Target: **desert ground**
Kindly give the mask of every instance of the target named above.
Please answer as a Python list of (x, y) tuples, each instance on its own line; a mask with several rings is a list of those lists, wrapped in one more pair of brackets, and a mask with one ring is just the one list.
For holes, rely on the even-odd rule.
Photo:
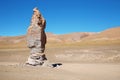
[(120, 46), (118, 45), (109, 45), (111, 46), (106, 45), (108, 46), (59, 46), (51, 47), (47, 46), (46, 49), (45, 53), (47, 56), (49, 63), (62, 63), (62, 65), (58, 67), (54, 68), (49, 67), (37, 66), (27, 66), (24, 64), (27, 59), (27, 58), (29, 55), (29, 49), (25, 48), (8, 49), (0, 49), (0, 80), (120, 80)]
[(27, 48), (26, 39), (26, 35), (13, 37), (8, 37), (0, 36), (0, 80), (120, 80), (120, 31), (120, 26), (116, 28), (109, 29), (98, 33), (76, 33), (61, 35), (56, 35), (51, 33), (47, 33), (47, 41), (45, 53), (48, 59), (48, 63), (52, 64), (57, 63), (61, 63), (62, 65), (55, 68), (48, 67), (42, 66), (29, 66), (25, 65), (25, 63), (30, 53), (29, 49)]

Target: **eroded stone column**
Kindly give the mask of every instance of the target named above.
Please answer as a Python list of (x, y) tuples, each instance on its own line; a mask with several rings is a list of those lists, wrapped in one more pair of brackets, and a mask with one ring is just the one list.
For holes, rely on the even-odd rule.
[(44, 30), (46, 26), (46, 21), (42, 16), (38, 9), (36, 8), (34, 8), (33, 11), (33, 17), (32, 15), (31, 23), (28, 29), (27, 34), (27, 44), (29, 49), (30, 47), (30, 56), (28, 57), (28, 61), (26, 63), (31, 65), (35, 65), (33, 66), (38, 65), (43, 65), (44, 63), (47, 59), (44, 53), (45, 49), (46, 39), (46, 35)]

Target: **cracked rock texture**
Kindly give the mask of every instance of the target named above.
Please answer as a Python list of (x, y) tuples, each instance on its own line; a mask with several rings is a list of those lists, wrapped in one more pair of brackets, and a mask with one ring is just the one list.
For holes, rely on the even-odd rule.
[(42, 16), (38, 9), (36, 8), (34, 8), (33, 11), (33, 17), (32, 15), (31, 23), (28, 29), (27, 34), (27, 45), (29, 49), (30, 47), (30, 56), (28, 58), (27, 64), (34, 65), (43, 65), (47, 59), (44, 53), (45, 49), (46, 39), (46, 35), (44, 30), (46, 26), (46, 21)]

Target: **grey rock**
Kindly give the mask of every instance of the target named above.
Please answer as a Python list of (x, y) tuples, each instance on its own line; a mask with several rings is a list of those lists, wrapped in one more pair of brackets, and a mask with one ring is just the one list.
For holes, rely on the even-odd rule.
[(34, 65), (34, 66), (37, 65), (43, 65), (44, 63), (47, 59), (44, 53), (45, 49), (46, 39), (46, 35), (44, 30), (46, 26), (46, 21), (42, 16), (38, 9), (36, 8), (34, 8), (33, 11), (33, 15), (31, 21), (31, 23), (28, 29), (27, 34), (27, 45), (29, 49), (30, 47), (30, 56), (28, 57), (27, 64)]

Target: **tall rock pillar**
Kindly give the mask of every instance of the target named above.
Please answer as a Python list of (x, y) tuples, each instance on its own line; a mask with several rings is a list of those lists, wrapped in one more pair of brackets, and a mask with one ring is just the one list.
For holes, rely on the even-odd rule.
[(38, 9), (36, 8), (34, 8), (33, 11), (33, 15), (31, 21), (31, 23), (28, 29), (27, 34), (27, 44), (29, 49), (30, 47), (30, 56), (28, 58), (28, 62), (27, 60), (26, 64), (37, 66), (35, 65), (43, 65), (44, 63), (47, 59), (44, 52), (45, 50), (46, 39), (46, 35), (44, 30), (46, 26), (46, 21), (42, 16)]

